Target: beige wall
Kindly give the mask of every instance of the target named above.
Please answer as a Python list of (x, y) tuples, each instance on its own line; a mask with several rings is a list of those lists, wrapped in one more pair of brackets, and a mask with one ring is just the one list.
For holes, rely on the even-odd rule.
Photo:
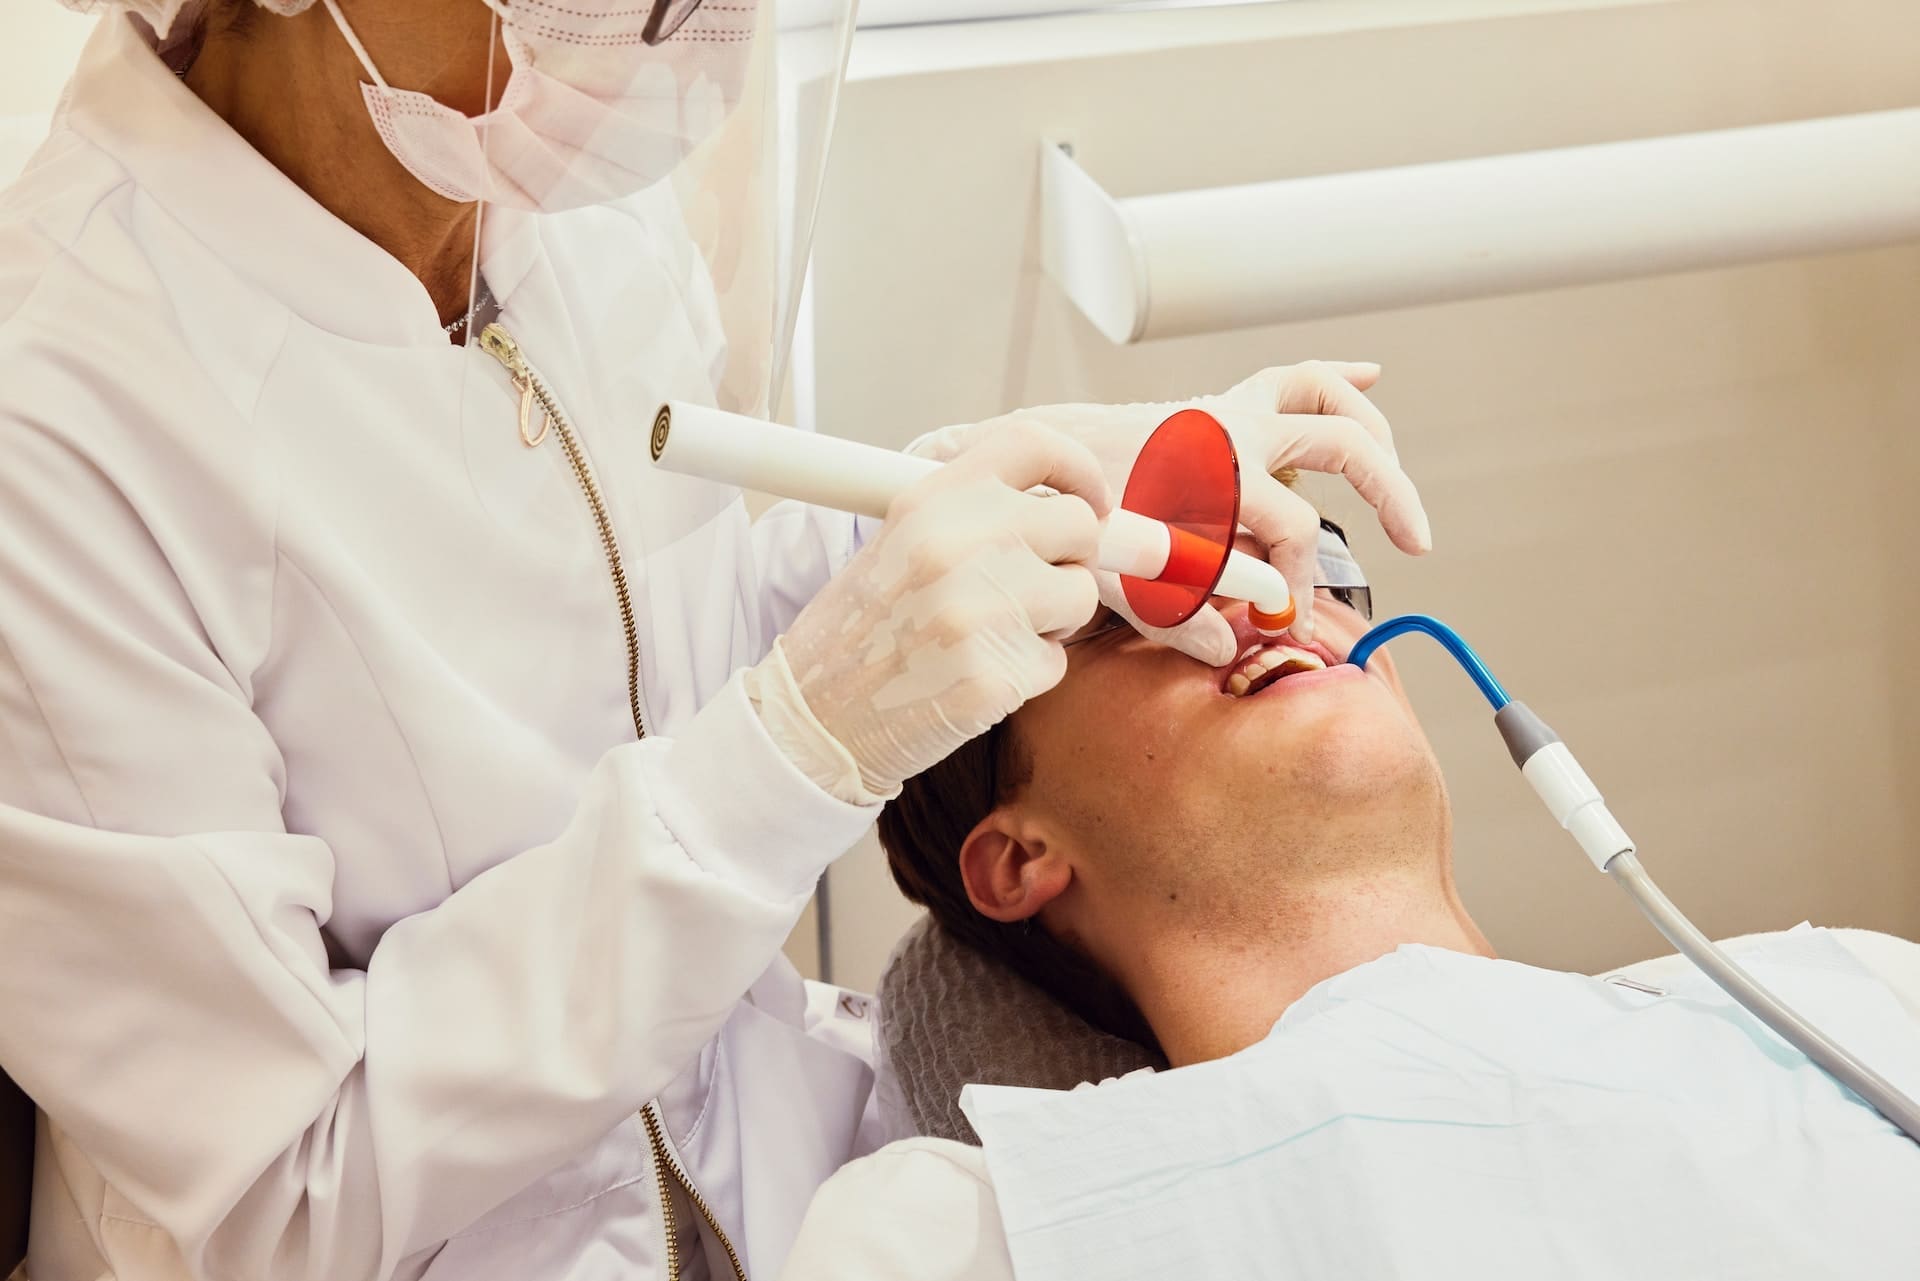
[(47, 120), (94, 19), (67, 10), (52, 0), (12, 0), (7, 17), (6, 39), (0, 41), (0, 187), (11, 181), (46, 136)]
[(11, 0), (8, 6), (6, 39), (0, 42), (0, 116), (50, 111), (93, 20), (68, 10), (54, 0)]
[[(1301, 0), (1268, 13), (1266, 35), (1172, 36), (1158, 50), (1079, 57), (1030, 44), (1021, 65), (907, 77), (911, 35), (863, 35), (866, 76), (849, 85), (815, 254), (823, 428), (898, 444), (925, 426), (1053, 400), (1160, 399), (1223, 386), (1257, 366), (1320, 355), (1383, 360), (1389, 373), (1378, 394), (1431, 509), (1439, 551), (1413, 564), (1360, 537), (1387, 610), (1430, 609), (1458, 625), (1577, 749), (1669, 892), (1714, 935), (1814, 921), (1920, 933), (1920, 676), (1910, 658), (1920, 617), (1920, 539), (1912, 499), (1920, 469), (1920, 247), (1809, 259), (1118, 348), (1104, 342), (1037, 269), (1037, 146), (1063, 136), (1102, 183), (1128, 194), (1920, 104), (1920, 16), (1906, 0), (1673, 0), (1636, 4), (1480, 4), (1505, 15), (1408, 25), (1409, 6), (1382, 0)], [(1454, 789), (1459, 877), (1471, 908), (1503, 953), (1541, 964), (1590, 969), (1665, 950), (1524, 791), (1464, 676), (1416, 641), (1395, 648)], [(835, 977), (867, 985), (909, 916), (869, 843), (832, 872)], [(1436, 0), (1428, 15), (1474, 8)], [(1189, 14), (1129, 18), (1184, 24)]]

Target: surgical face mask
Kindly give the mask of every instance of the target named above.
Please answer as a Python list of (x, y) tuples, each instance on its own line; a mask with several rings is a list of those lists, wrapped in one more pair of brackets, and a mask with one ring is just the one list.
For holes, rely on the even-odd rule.
[(334, 0), (322, 1), (373, 83), (361, 85), (370, 114), (386, 147), (411, 174), (436, 193), (460, 203), (482, 200), (527, 211), (552, 212), (600, 203), (638, 192), (666, 176), (718, 127), (740, 99), (754, 36), (758, 0), (729, 0), (727, 4), (675, 5), (672, 20), (685, 23), (667, 37), (647, 7), (628, 0), (570, 0), (566, 5), (540, 0), (484, 0), (498, 14), (512, 71), (495, 108), (471, 118), (425, 94), (388, 86)]

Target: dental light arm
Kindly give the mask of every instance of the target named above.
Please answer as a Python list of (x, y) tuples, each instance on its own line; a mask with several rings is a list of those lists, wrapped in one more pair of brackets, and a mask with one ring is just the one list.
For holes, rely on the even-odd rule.
[(1521, 702), (1512, 700), (1475, 652), (1447, 625), (1422, 614), (1386, 620), (1365, 634), (1350, 652), (1348, 661), (1362, 668), (1382, 643), (1411, 631), (1433, 636), (1467, 671), (1495, 709), (1495, 724), (1522, 774), (1559, 824), (1570, 833), (1596, 867), (1614, 880), (1669, 942), (1751, 1014), (1869, 1104), (1916, 1142), (1920, 1142), (1920, 1105), (1782, 1003), (1698, 929), (1663, 894), (1638, 861), (1634, 842), (1606, 808), (1602, 795), (1555, 732)]
[[(682, 402), (669, 402), (655, 416), (650, 445), (654, 463), (663, 469), (849, 513), (884, 519), (895, 497), (942, 467), (943, 463), (841, 438), (780, 426), (755, 418)], [(1192, 582), (1182, 574), (1204, 574), (1220, 560), (1218, 546), (1180, 528), (1116, 506), (1103, 525), (1098, 567), (1130, 578)], [(1280, 635), (1291, 623), (1295, 614), (1286, 580), (1273, 566), (1243, 552), (1231, 551), (1214, 593), (1250, 601), (1257, 625), (1266, 635)]]

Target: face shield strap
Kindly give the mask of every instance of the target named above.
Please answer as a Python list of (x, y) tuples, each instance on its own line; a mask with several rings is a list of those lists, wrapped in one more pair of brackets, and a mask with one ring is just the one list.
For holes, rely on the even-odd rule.
[[(603, 367), (644, 413), (669, 399), (771, 418), (790, 394), (789, 355), (834, 114), (853, 28), (853, 0), (568, 0), (564, 22), (534, 21), (552, 7), (521, 0), (484, 0), (505, 44), (505, 79), (489, 78), (489, 112), (464, 120), (478, 154), (403, 103), (388, 113), (397, 132), (436, 127), (432, 137), (401, 136), (434, 190), (480, 191), (478, 276), (508, 308), (507, 324), (535, 324), (532, 297), (520, 294), (516, 245), (530, 226), (548, 227), (532, 240), (564, 249), (563, 298), (548, 301), (578, 315), (580, 341), (611, 354)], [(553, 335), (520, 335), (534, 359)], [(592, 244), (596, 267), (570, 249), (575, 239)]]

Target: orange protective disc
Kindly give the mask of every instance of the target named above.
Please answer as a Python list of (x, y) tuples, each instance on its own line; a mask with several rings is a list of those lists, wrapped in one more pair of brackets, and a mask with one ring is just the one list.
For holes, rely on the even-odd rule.
[(1156, 580), (1121, 576), (1127, 602), (1144, 623), (1157, 627), (1173, 627), (1191, 617), (1207, 602), (1224, 569), (1237, 531), (1240, 496), (1237, 459), (1229, 433), (1213, 416), (1199, 409), (1183, 409), (1165, 420), (1145, 443), (1132, 469), (1120, 506), (1167, 524), (1173, 535), (1167, 567)]

